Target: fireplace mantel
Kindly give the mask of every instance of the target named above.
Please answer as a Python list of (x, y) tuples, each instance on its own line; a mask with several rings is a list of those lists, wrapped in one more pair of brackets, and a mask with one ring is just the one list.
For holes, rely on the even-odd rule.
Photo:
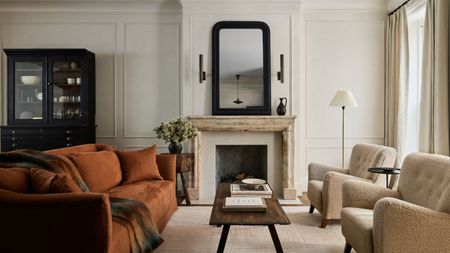
[[(296, 116), (189, 116), (188, 118), (198, 129), (198, 134), (193, 143), (194, 151), (197, 161), (201, 161), (202, 157), (202, 132), (209, 131), (223, 131), (244, 132), (248, 131), (261, 132), (280, 132), (282, 136), (282, 157), (280, 166), (283, 172), (282, 185), (283, 183), (283, 199), (296, 199), (297, 197), (294, 180), (294, 132)], [(201, 173), (200, 162), (195, 163), (194, 173), (189, 190), (190, 196), (194, 199), (199, 199), (199, 174)]]

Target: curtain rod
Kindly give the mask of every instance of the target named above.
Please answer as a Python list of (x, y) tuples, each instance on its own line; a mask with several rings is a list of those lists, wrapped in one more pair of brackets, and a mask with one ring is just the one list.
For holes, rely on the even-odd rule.
[(400, 9), (402, 7), (408, 3), (409, 2), (411, 1), (409, 0), (406, 1), (391, 12), (387, 15), (390, 16)]

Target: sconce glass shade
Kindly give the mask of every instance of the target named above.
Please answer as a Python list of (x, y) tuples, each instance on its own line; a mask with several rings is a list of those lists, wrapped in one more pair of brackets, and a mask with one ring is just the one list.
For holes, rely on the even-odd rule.
[(329, 106), (344, 107), (358, 107), (358, 104), (355, 99), (351, 91), (349, 90), (338, 90), (337, 92), (331, 101), (329, 105)]

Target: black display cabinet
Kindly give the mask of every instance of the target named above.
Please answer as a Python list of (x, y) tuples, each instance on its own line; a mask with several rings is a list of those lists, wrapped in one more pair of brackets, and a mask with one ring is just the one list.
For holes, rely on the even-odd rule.
[(1, 126), (1, 145), (2, 151), (27, 148), (39, 150), (45, 150), (87, 143), (95, 143), (95, 54), (85, 49), (4, 49), (7, 57), (7, 126)]

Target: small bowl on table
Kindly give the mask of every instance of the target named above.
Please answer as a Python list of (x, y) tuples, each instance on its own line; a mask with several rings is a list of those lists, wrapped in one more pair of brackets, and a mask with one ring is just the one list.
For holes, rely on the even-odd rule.
[(262, 179), (252, 178), (245, 178), (247, 179), (243, 179), (241, 182), (247, 185), (251, 188), (255, 189), (261, 185), (262, 185), (266, 183), (266, 181)]

